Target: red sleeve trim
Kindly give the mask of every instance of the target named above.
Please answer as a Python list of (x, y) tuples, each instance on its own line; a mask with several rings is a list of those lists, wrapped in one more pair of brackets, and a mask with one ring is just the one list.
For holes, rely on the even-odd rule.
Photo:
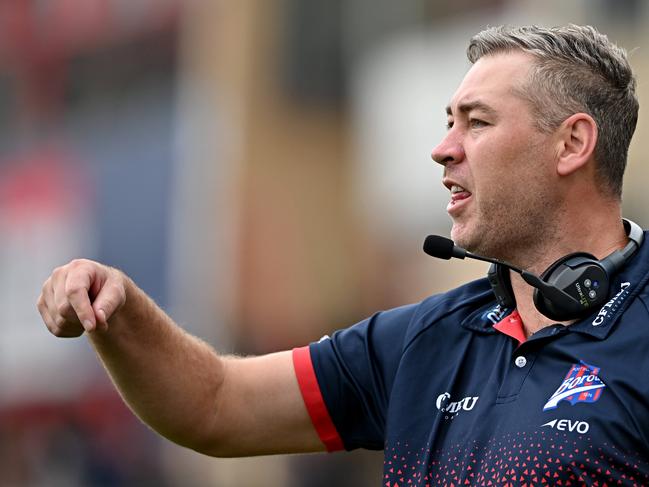
[(292, 349), (292, 353), (293, 363), (300, 390), (309, 415), (319, 437), (326, 447), (329, 452), (344, 450), (344, 445), (330, 417), (322, 396), (312, 363), (309, 346)]

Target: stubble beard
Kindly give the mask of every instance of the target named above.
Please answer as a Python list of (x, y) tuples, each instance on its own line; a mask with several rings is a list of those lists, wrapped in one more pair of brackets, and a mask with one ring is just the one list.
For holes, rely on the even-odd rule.
[(510, 204), (494, 198), (481, 203), (479, 212), (471, 226), (458, 236), (456, 243), (472, 252), (508, 262), (523, 268), (533, 268), (535, 263), (542, 261), (546, 249), (559, 237), (557, 233), (557, 216), (558, 206), (555, 196), (548, 191), (524, 192), (509, 200), (515, 203)]

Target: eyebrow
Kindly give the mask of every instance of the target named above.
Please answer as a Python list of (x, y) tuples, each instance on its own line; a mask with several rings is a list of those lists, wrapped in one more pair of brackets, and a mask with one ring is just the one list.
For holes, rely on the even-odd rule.
[[(485, 113), (491, 115), (496, 115), (496, 111), (490, 106), (478, 100), (472, 101), (463, 103), (458, 106), (458, 111), (462, 113), (467, 113), (473, 110), (479, 110)], [(450, 105), (447, 105), (446, 110), (447, 115), (452, 115), (452, 110)]]

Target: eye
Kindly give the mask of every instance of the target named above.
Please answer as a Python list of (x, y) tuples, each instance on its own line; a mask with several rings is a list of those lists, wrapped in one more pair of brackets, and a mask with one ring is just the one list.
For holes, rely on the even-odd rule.
[(480, 119), (472, 118), (469, 120), (469, 124), (471, 128), (481, 128), (485, 127), (490, 124)]
[(448, 120), (445, 125), (447, 130), (449, 130), (453, 127), (453, 123), (454, 124), (452, 120)]

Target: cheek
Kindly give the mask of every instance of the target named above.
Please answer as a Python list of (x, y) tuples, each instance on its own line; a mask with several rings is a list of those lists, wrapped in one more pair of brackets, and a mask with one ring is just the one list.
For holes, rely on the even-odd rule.
[(484, 167), (484, 172), (488, 173), (487, 176), (494, 175), (499, 178), (510, 179), (520, 177), (531, 170), (538, 169), (542, 154), (541, 150), (537, 145), (535, 141), (528, 138), (507, 136), (492, 140), (489, 144), (485, 144), (478, 153), (481, 154), (480, 165)]
[(531, 177), (537, 180), (540, 175), (542, 155), (541, 150), (533, 138), (520, 136), (512, 137), (513, 131), (499, 131), (499, 134), (493, 133), (489, 137), (475, 142), (471, 148), (470, 166), (468, 176), (473, 184), (475, 194), (478, 201), (488, 198), (492, 200), (499, 194), (504, 200), (510, 195), (525, 191)]
[(533, 177), (524, 161), (510, 159), (512, 155), (503, 153), (500, 157), (494, 160), (484, 160), (485, 164), (474, 170), (473, 175), (476, 200), (479, 205), (490, 206), (501, 203), (506, 205), (513, 204), (531, 188), (529, 178)]

